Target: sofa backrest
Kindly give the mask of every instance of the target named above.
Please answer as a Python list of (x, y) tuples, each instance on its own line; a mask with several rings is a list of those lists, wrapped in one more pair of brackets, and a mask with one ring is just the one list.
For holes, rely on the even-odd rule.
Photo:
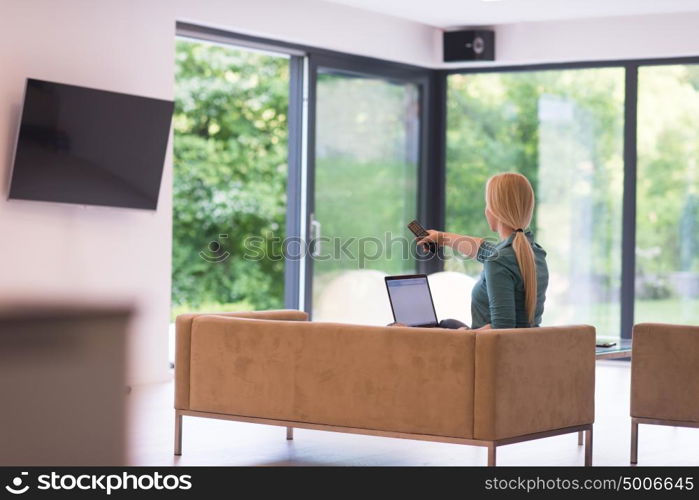
[(473, 427), (474, 333), (467, 331), (396, 327), (373, 327), (332, 323), (268, 321), (209, 316), (194, 318), (191, 334), (190, 392), (189, 406), (192, 410), (376, 430), (471, 438)]

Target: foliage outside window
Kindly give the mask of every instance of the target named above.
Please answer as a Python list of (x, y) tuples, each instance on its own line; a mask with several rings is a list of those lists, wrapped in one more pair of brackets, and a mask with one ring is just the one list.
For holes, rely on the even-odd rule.
[(699, 323), (699, 65), (676, 65), (669, 66), (643, 67), (639, 69), (637, 208), (636, 268), (636, 295), (635, 320), (691, 324)]
[[(285, 234), (287, 164), (287, 119), (289, 80), (289, 58), (206, 43), (179, 39), (176, 46), (176, 100), (174, 120), (173, 237), (172, 293), (173, 315), (187, 311), (210, 310), (270, 309), (283, 306), (284, 262), (270, 255), (280, 255), (281, 240)], [(245, 238), (249, 236), (260, 237), (267, 257), (256, 261), (243, 258)]]

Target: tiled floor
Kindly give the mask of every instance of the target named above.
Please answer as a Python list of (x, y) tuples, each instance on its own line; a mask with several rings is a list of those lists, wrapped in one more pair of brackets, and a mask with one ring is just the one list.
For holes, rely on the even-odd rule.
[[(216, 420), (184, 417), (183, 452), (181, 458), (173, 455), (174, 412), (172, 408), (173, 384), (168, 383), (134, 388), (130, 396), (130, 462), (135, 465), (358, 465), (381, 466), (422, 465), (484, 465), (486, 461), (486, 448), (295, 429), (294, 441), (285, 441), (285, 428)], [(596, 420), (594, 427), (594, 465), (628, 465), (630, 440), (629, 395), (630, 363), (622, 361), (597, 361)], [(640, 425), (639, 465), (699, 465), (699, 429), (691, 429)], [(577, 434), (570, 434), (506, 446), (498, 449), (498, 465), (582, 465), (585, 451), (577, 445)]]

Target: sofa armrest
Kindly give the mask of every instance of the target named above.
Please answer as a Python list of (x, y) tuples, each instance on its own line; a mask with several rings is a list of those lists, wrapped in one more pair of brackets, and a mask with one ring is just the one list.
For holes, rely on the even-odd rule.
[(191, 335), (192, 323), (195, 318), (202, 316), (217, 316), (272, 320), (295, 321), (307, 321), (309, 316), (306, 312), (295, 310), (272, 310), (268, 311), (258, 311), (184, 314), (177, 316), (176, 321), (175, 383), (175, 392), (174, 405), (176, 409), (189, 409), (190, 379)]
[(634, 326), (632, 340), (631, 403), (630, 412), (633, 417), (699, 422), (699, 327), (667, 324), (642, 323)]
[(590, 326), (569, 326), (493, 330), (476, 333), (474, 417), (474, 439), (495, 440), (592, 423), (594, 418), (595, 354), (595, 328)]

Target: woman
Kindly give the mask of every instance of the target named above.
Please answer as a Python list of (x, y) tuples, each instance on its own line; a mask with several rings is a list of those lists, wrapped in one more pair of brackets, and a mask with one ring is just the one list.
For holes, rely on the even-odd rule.
[[(544, 308), (545, 294), (548, 283), (548, 272), (543, 248), (534, 242), (532, 233), (526, 229), (531, 221), (535, 202), (533, 189), (526, 177), (517, 173), (503, 173), (490, 178), (486, 185), (486, 204), (485, 215), (491, 230), (499, 234), (500, 242), (494, 245), (481, 238), (429, 230), (429, 234), (417, 243), (425, 245), (430, 242), (451, 247), (470, 258), (475, 258), (485, 266), (472, 291), (471, 309), (473, 329), (495, 329), (539, 326)], [(458, 320), (448, 319), (440, 322), (440, 326), (446, 328), (469, 328)]]

